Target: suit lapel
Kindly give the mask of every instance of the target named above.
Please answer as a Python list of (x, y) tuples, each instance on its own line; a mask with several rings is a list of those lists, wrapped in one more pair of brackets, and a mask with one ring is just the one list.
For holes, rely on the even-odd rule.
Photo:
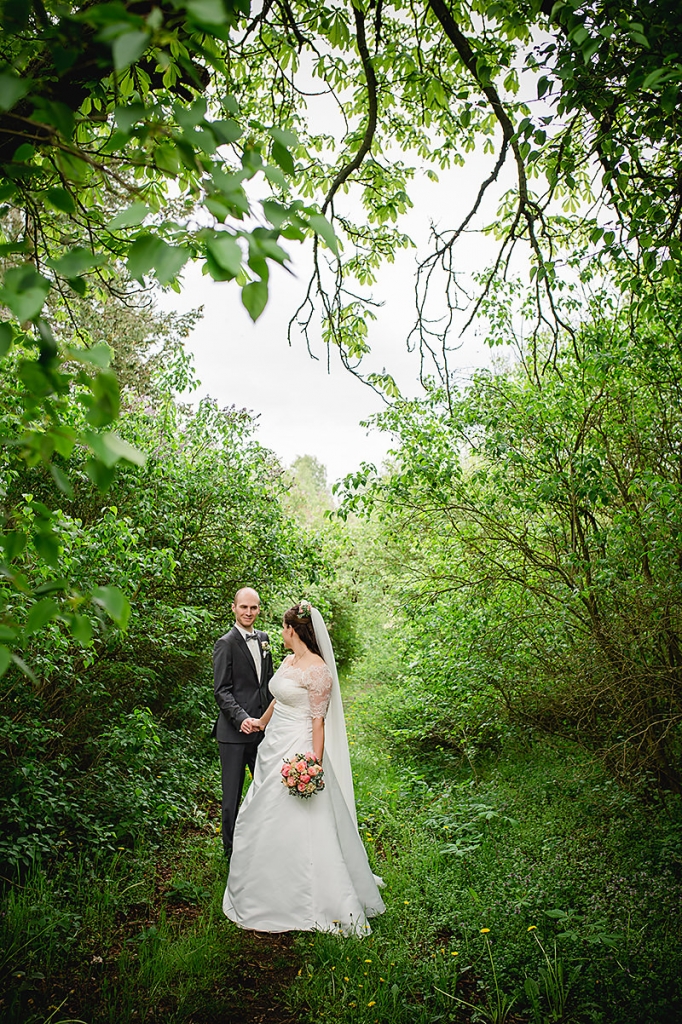
[[(258, 676), (255, 664), (247, 643), (239, 629), (235, 626), (233, 629), (237, 636), (237, 640), (242, 650), (255, 679), (256, 683), (259, 684)], [(258, 642), (260, 651), (260, 639), (259, 637)], [(262, 651), (261, 653), (261, 668), (262, 666)]]

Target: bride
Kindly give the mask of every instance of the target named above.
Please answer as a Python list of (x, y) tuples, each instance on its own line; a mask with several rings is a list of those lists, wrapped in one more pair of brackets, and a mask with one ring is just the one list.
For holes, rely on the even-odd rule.
[[(314, 930), (363, 935), (371, 931), (367, 919), (382, 913), (385, 908), (372, 873), (357, 828), (353, 786), (340, 690), (331, 642), (320, 612), (304, 600), (284, 614), (282, 635), (285, 646), (291, 651), (269, 683), (274, 699), (261, 719), (254, 720), (254, 728), (268, 729), (259, 747), (253, 782), (241, 806), (235, 828), (233, 851), (223, 906), (224, 914), (241, 927), (261, 931)], [(294, 795), (281, 783), (283, 760), (313, 750), (323, 767), (325, 787), (305, 800)]]

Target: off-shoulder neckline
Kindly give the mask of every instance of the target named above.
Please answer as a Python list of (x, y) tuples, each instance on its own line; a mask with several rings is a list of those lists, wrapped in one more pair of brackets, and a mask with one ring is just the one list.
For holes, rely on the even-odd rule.
[[(299, 672), (304, 672), (316, 668), (320, 668), (325, 667), (328, 671), (328, 667), (324, 660), (307, 665), (303, 667), (289, 663), (285, 660), (280, 667), (285, 668), (289, 670), (292, 669)], [(287, 658), (291, 656), (287, 656)]]

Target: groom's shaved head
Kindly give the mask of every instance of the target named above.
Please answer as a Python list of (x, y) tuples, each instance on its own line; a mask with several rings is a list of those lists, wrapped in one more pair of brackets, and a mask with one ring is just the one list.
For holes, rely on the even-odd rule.
[(236, 592), (233, 603), (236, 607), (240, 602), (254, 603), (260, 606), (260, 599), (258, 593), (253, 588), (247, 587), (242, 587)]

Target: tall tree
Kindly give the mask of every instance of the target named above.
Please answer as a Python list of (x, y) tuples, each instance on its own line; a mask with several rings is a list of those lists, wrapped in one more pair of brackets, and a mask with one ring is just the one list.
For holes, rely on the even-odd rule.
[[(679, 452), (682, 412), (679, 294), (671, 286), (664, 313), (640, 315), (634, 332), (632, 309), (619, 310), (613, 296), (599, 295), (578, 333), (579, 363), (567, 338), (557, 356), (557, 371), (539, 380), (524, 365), (481, 372), (448, 399), (443, 389), (434, 389), (426, 400), (398, 403), (379, 420), (396, 438), (395, 464), (385, 476), (356, 477), (346, 499), (347, 511), (373, 505), (385, 521), (386, 548), (396, 556), (397, 604), (408, 609), (409, 659), (416, 658), (425, 708), (415, 729), (433, 729), (435, 738), (457, 742), (466, 731), (488, 740), (491, 727), (508, 717), (578, 742), (597, 755), (619, 780), (631, 786), (653, 781), (662, 789), (682, 791), (682, 480)], [(414, 681), (408, 678), (406, 701), (416, 701)]]
[[(548, 329), (556, 339), (547, 357), (557, 355), (561, 331), (575, 333), (564, 268), (583, 279), (610, 268), (623, 288), (642, 293), (642, 301), (660, 302), (659, 278), (679, 278), (681, 191), (679, 99), (682, 43), (677, 6), (672, 0), (599, 2), (387, 0), (267, 0), (253, 10), (248, 0), (98, 0), (88, 3), (3, 0), (0, 48), (0, 146), (1, 256), (6, 262), (0, 294), (0, 356), (15, 347), (22, 413), (20, 459), (48, 465), (59, 487), (69, 493), (68, 457), (76, 444), (90, 451), (88, 473), (105, 487), (117, 463), (144, 461), (113, 429), (121, 402), (107, 347), (94, 343), (74, 311), (73, 297), (90, 291), (99, 302), (149, 282), (174, 289), (188, 259), (197, 259), (214, 279), (236, 282), (249, 313), (257, 318), (266, 303), (270, 265), (287, 263), (287, 247), (312, 235), (314, 274), (294, 321), (308, 335), (320, 304), (323, 336), (350, 366), (367, 351), (377, 268), (410, 242), (399, 224), (412, 202), (408, 186), (418, 164), (434, 178), (481, 146), (491, 160), (468, 211), (434, 234), (434, 249), (419, 271), (416, 322), (417, 341), (449, 387), (447, 352), (455, 309), (461, 300), (459, 244), (509, 163), (515, 176), (492, 227), (499, 237), (499, 251), (467, 310), (469, 321), (512, 269), (511, 254), (520, 241), (530, 249), (535, 338)], [(51, 512), (45, 505), (33, 536), (41, 555), (55, 551)], [(6, 580), (21, 583), (12, 565), (14, 524), (5, 522)], [(389, 372), (368, 377), (389, 395), (397, 393)], [(443, 270), (444, 304), (431, 305), (438, 270)], [(76, 428), (70, 409), (73, 400), (86, 410)]]
[[(680, 26), (673, 0), (598, 2), (447, 2), (443, 0), (315, 3), (267, 2), (252, 11), (248, 0), (193, 0), (170, 3), (21, 4), (4, 0), (0, 86), (0, 169), (3, 199), (27, 212), (6, 242), (7, 252), (29, 258), (5, 283), (3, 299), (20, 319), (37, 319), (48, 287), (85, 287), (85, 276), (105, 281), (108, 263), (125, 261), (131, 277), (172, 284), (188, 258), (201, 258), (208, 273), (221, 280), (239, 280), (247, 309), (256, 317), (267, 299), (268, 261), (286, 262), (281, 244), (319, 231), (330, 247), (332, 284), (324, 280), (317, 241), (309, 302), (317, 288), (325, 312), (326, 334), (351, 359), (366, 350), (368, 306), (346, 289), (372, 283), (378, 264), (409, 240), (394, 226), (410, 201), (411, 159), (435, 172), (460, 163), (479, 145), (491, 154), (491, 164), (465, 217), (435, 236), (435, 250), (422, 269), (425, 284), (440, 265), (451, 290), (455, 246), (509, 160), (516, 180), (495, 222), (502, 243), (484, 292), (520, 238), (530, 245), (540, 318), (563, 322), (554, 287), (562, 254), (582, 270), (596, 258), (617, 259), (625, 282), (632, 283), (639, 272), (676, 274), (680, 255)], [(338, 122), (320, 131), (316, 111), (306, 109), (310, 93), (329, 100)], [(346, 245), (340, 253), (326, 222), (289, 189), (316, 198)], [(274, 195), (255, 206), (244, 184), (258, 175), (268, 180)], [(367, 218), (355, 223), (341, 197), (354, 184)], [(428, 318), (421, 317), (421, 342), (430, 349)], [(307, 301), (298, 313), (304, 330), (311, 326)], [(210, 216), (197, 222), (193, 213), (200, 202)], [(68, 219), (68, 229), (49, 215), (57, 209)], [(580, 203), (580, 216), (565, 216)]]

